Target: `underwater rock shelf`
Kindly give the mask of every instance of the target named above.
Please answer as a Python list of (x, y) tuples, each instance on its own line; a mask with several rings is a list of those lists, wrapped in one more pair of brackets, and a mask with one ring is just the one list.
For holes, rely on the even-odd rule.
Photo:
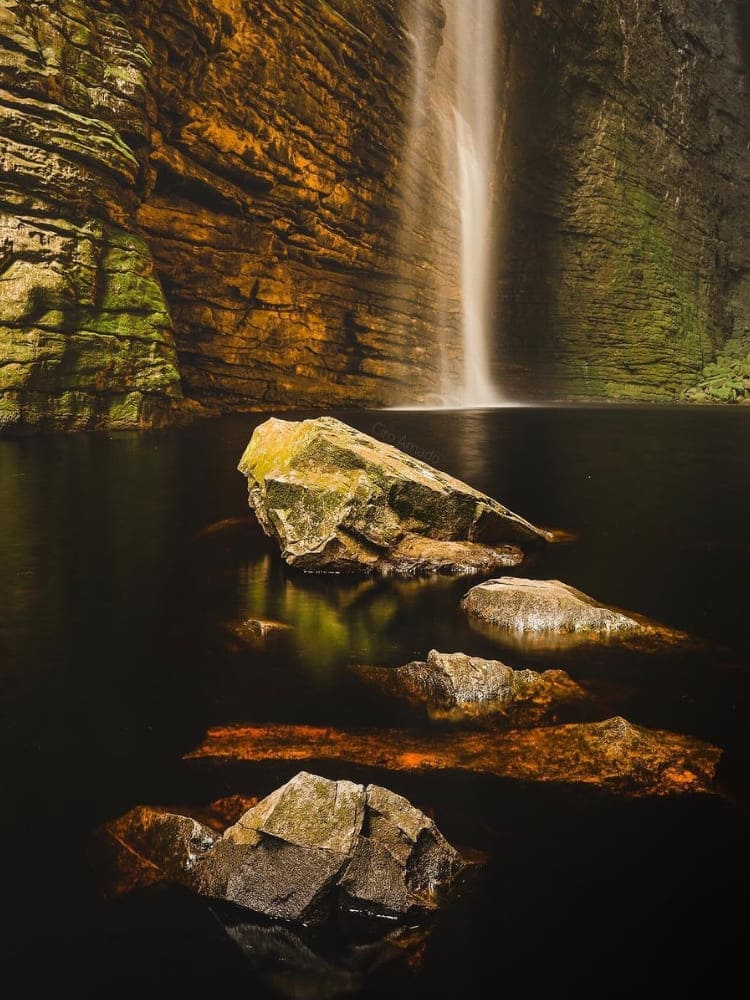
[(329, 760), (361, 766), (411, 772), (458, 770), (527, 782), (553, 782), (594, 786), (619, 795), (636, 797), (711, 792), (722, 750), (700, 740), (661, 730), (649, 730), (617, 717), (602, 722), (573, 724), (490, 735), (486, 732), (451, 731), (428, 734), (402, 730), (354, 730), (296, 725), (230, 726), (211, 728), (204, 742), (185, 758), (220, 762), (301, 761)]

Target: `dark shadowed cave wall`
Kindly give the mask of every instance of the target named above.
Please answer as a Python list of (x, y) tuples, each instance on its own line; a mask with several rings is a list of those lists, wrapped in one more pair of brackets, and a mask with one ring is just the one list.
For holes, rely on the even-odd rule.
[[(440, 0), (3, 0), (0, 11), (0, 426), (75, 427), (158, 423), (177, 415), (267, 406), (380, 404), (424, 398), (437, 385), (444, 334), (437, 316), (449, 314), (448, 356), (455, 359), (456, 286), (450, 259), (452, 208), (448, 192), (434, 185), (429, 207), (444, 229), (404, 240), (400, 224), (419, 225), (419, 213), (404, 213), (402, 202), (412, 48), (404, 28), (408, 3), (426, 5), (436, 52), (443, 20)], [(749, 326), (748, 195), (747, 4), (736, 0), (502, 0), (501, 50), (500, 240), (498, 282), (498, 373), (517, 393), (673, 398), (696, 380), (721, 341)], [(410, 164), (410, 184), (434, 180), (430, 156)]]

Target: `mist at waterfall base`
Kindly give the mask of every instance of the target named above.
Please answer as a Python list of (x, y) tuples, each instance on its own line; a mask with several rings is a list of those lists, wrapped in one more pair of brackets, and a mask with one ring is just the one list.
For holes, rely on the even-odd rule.
[[(474, 580), (319, 577), (290, 572), (249, 515), (245, 530), (200, 534), (211, 523), (248, 515), (245, 482), (234, 468), (259, 416), (234, 418), (153, 434), (87, 435), (0, 441), (0, 646), (3, 652), (3, 796), (7, 814), (4, 883), (6, 953), (21, 961), (18, 996), (47, 996), (70, 988), (76, 996), (270, 996), (269, 962), (278, 988), (286, 969), (270, 956), (252, 963), (230, 942), (209, 903), (178, 889), (147, 890), (107, 904), (98, 897), (88, 854), (93, 829), (138, 803), (199, 804), (233, 793), (264, 795), (302, 768), (391, 787), (431, 813), (451, 841), (486, 851), (486, 867), (435, 921), (420, 963), (376, 973), (362, 985), (361, 996), (485, 996), (511, 987), (531, 996), (594, 997), (705, 987), (719, 994), (725, 976), (744, 969), (741, 914), (748, 898), (746, 780), (750, 755), (747, 582), (750, 535), (746, 500), (750, 486), (750, 410), (624, 409), (523, 409), (480, 412), (351, 413), (343, 420), (418, 453), (537, 521), (575, 533), (575, 543), (548, 548), (519, 574), (566, 581), (603, 600), (638, 611), (709, 640), (704, 650), (668, 656), (553, 654), (504, 648), (470, 628), (457, 602)], [(728, 751), (721, 778), (735, 797), (703, 796), (631, 801), (584, 788), (527, 785), (468, 774), (409, 775), (327, 762), (274, 763), (216, 769), (181, 760), (212, 725), (241, 721), (425, 728), (425, 719), (357, 684), (348, 667), (357, 663), (399, 664), (423, 656), (432, 648), (501, 657), (515, 667), (564, 667), (604, 698), (607, 714), (622, 714), (633, 722), (703, 737)], [(253, 615), (280, 619), (294, 628), (268, 647), (237, 652), (226, 648), (223, 624)], [(343, 946), (335, 929), (307, 935), (311, 952), (334, 962)], [(328, 997), (312, 962), (303, 997)]]

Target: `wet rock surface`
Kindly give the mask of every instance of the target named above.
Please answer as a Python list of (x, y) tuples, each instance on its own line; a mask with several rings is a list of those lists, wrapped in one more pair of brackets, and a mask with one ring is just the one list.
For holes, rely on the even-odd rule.
[(631, 645), (646, 644), (671, 644), (690, 641), (688, 636), (655, 623), (641, 616), (605, 605), (568, 585), (556, 580), (534, 580), (511, 577), (502, 577), (481, 584), (471, 589), (462, 600), (462, 606), (472, 619), (540, 646), (586, 643), (622, 643)]
[(456, 850), (448, 843), (430, 819), (404, 799), (382, 787), (328, 779), (302, 772), (252, 807), (221, 834), (189, 817), (141, 806), (103, 827), (98, 838), (100, 867), (106, 867), (112, 892), (121, 892), (163, 881), (177, 882), (205, 896), (275, 919), (319, 923), (337, 909), (389, 916), (434, 911), (465, 864)]
[(335, 572), (402, 573), (469, 573), (516, 565), (524, 558), (520, 546), (544, 543), (552, 536), (479, 491), (331, 417), (296, 422), (271, 419), (257, 427), (238, 467), (248, 480), (249, 501), (266, 533), (279, 543), (284, 560), (291, 566), (307, 570)]
[(232, 762), (333, 760), (368, 767), (417, 772), (450, 770), (467, 771), (526, 782), (555, 782), (593, 786), (619, 795), (636, 797), (711, 792), (722, 751), (698, 739), (661, 730), (650, 730), (617, 717), (602, 722), (573, 724), (493, 734), (465, 731), (426, 734), (407, 730), (348, 730), (320, 727), (286, 725), (217, 727), (209, 731), (205, 741), (187, 758)]
[[(455, 204), (425, 154), (404, 170), (415, 49), (405, 30), (406, 3), (342, 0), (302, 8), (296, 0), (241, 2), (85, 0), (13, 0), (0, 23), (0, 76), (5, 157), (0, 205), (0, 339), (8, 362), (0, 380), (0, 421), (10, 426), (80, 427), (156, 424), (184, 409), (212, 412), (263, 405), (376, 404), (434, 398), (443, 344), (453, 371), (461, 366)], [(572, 20), (562, 0), (508, 4), (501, 14), (504, 55), (497, 93), (506, 122), (499, 162), (505, 235), (498, 289), (506, 322), (506, 376), (557, 395), (672, 397), (696, 382), (727, 336), (747, 325), (750, 303), (747, 262), (748, 140), (744, 3), (662, 0), (661, 5), (593, 0)], [(428, 76), (443, 40), (444, 11), (438, 0), (422, 0)], [(698, 392), (729, 400), (739, 393), (734, 379)], [(434, 133), (423, 122), (419, 148), (434, 150)], [(403, 213), (403, 187), (409, 200), (430, 210)]]
[(456, 722), (490, 722), (500, 725), (525, 727), (554, 721), (561, 710), (585, 706), (588, 697), (585, 691), (563, 670), (548, 670), (541, 673), (531, 670), (515, 670), (500, 661), (468, 656), (462, 653), (443, 653), (431, 650), (425, 661), (416, 661), (394, 668), (365, 666), (355, 667), (357, 675), (386, 693), (401, 698), (418, 707), (423, 707), (432, 719)]

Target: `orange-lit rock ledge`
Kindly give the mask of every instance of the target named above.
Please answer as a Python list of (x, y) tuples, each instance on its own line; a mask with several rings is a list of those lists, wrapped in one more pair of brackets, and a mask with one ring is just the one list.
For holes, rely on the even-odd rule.
[(685, 792), (710, 792), (722, 750), (699, 740), (660, 730), (650, 730), (631, 724), (620, 717), (601, 722), (569, 725), (498, 734), (463, 732), (423, 734), (400, 730), (343, 730), (334, 728), (284, 725), (219, 727), (209, 730), (205, 741), (186, 757), (234, 761), (295, 761), (334, 760), (349, 764), (413, 772), (455, 769), (532, 782), (556, 782), (592, 785), (620, 794), (635, 796), (675, 794)]

